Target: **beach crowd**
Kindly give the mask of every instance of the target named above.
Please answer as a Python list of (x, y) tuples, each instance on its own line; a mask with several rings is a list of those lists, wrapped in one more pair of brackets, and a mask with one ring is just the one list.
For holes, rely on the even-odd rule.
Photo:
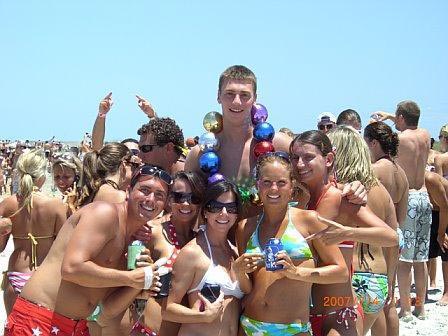
[[(269, 122), (267, 109), (257, 102), (257, 78), (246, 66), (233, 65), (219, 76), (217, 98), (222, 112), (210, 112), (203, 118), (204, 134), (186, 139), (180, 126), (172, 118), (159, 116), (148, 100), (136, 94), (136, 103), (148, 120), (134, 134), (123, 134), (123, 141), (105, 143), (106, 123), (113, 105), (112, 92), (101, 99), (92, 132), (86, 133), (80, 145), (68, 146), (53, 139), (42, 141), (0, 141), (0, 251), (4, 250), (11, 236), (15, 245), (2, 284), (6, 314), (5, 335), (183, 335), (257, 336), (268, 335), (399, 335), (399, 322), (409, 323), (426, 319), (425, 304), (428, 289), (435, 287), (437, 258), (441, 257), (444, 288), (438, 307), (448, 306), (448, 124), (441, 126), (436, 151), (429, 131), (419, 127), (420, 109), (416, 102), (409, 100), (398, 102), (395, 112), (372, 111), (371, 118), (362, 122), (356, 110), (348, 109), (336, 115), (325, 111), (318, 116), (314, 130), (293, 130), (283, 127), (277, 133)], [(57, 193), (49, 194), (42, 191), (47, 173), (52, 175)], [(393, 294), (398, 285), (399, 296)]]

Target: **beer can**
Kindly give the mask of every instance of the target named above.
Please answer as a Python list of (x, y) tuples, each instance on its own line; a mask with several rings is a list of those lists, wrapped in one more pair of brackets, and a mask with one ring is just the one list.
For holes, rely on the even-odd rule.
[(132, 270), (136, 268), (136, 258), (141, 252), (141, 251), (145, 249), (145, 247), (142, 241), (138, 240), (134, 240), (128, 247), (127, 264), (127, 266), (128, 270)]
[(283, 269), (283, 265), (276, 265), (275, 263), (277, 260), (276, 255), (279, 251), (283, 250), (283, 245), (280, 239), (276, 238), (271, 238), (266, 245), (264, 250), (266, 270), (269, 271), (274, 271), (278, 270)]

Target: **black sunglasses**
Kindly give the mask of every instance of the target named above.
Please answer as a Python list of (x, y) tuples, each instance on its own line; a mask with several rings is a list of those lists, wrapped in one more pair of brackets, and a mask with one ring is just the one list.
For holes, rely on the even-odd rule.
[(140, 166), (140, 164), (139, 163), (130, 161), (131, 160), (127, 160), (125, 161), (130, 167), (131, 165), (131, 169), (134, 170), (138, 169)]
[(147, 153), (153, 151), (154, 147), (159, 146), (161, 145), (157, 144), (147, 144), (145, 145), (139, 146), (140, 151), (144, 152), (142, 153)]
[(334, 124), (322, 124), (318, 126), (318, 129), (321, 130), (331, 130), (334, 126)]
[(141, 150), (135, 149), (130, 149), (131, 152), (133, 156), (138, 156), (138, 155), (140, 151)]
[(145, 165), (141, 167), (140, 168), (140, 169), (136, 171), (131, 181), (131, 186), (133, 186), (136, 184), (137, 180), (141, 175), (146, 176), (155, 176), (159, 177), (162, 181), (169, 185), (171, 185), (173, 182), (171, 175), (164, 170), (158, 167), (151, 165)]
[(197, 205), (201, 203), (201, 199), (191, 193), (177, 192), (171, 192), (172, 201), (175, 203), (181, 203), (188, 202), (188, 203)]
[(219, 213), (224, 209), (222, 208), (226, 208), (227, 213), (232, 214), (238, 214), (238, 207), (236, 202), (224, 203), (215, 200), (211, 200), (206, 204), (205, 208), (208, 212), (215, 213)]

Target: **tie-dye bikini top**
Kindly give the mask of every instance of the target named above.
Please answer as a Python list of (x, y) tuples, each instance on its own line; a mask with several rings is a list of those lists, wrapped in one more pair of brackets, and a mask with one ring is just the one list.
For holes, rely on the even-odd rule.
[[(281, 238), (281, 240), (284, 249), (287, 253), (292, 259), (311, 259), (313, 258), (311, 250), (308, 244), (300, 232), (296, 228), (294, 224), (291, 220), (288, 206), (288, 222), (287, 227)], [(259, 216), (256, 229), (248, 241), (246, 249), (246, 253), (261, 253), (263, 252), (260, 246), (259, 239), (259, 228), (260, 224), (263, 220), (264, 214)]]

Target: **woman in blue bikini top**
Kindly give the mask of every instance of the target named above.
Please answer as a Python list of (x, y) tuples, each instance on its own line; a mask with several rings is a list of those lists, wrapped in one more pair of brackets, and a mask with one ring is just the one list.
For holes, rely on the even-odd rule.
[[(251, 254), (262, 252), (270, 238), (277, 238), (282, 241), (283, 251), (276, 254), (277, 265), (283, 265), (283, 270), (269, 271), (261, 264), (256, 264), (246, 270), (251, 280), (251, 291), (243, 300), (243, 314), (239, 320), (246, 335), (310, 335), (309, 308), (312, 282), (324, 283), (343, 282), (348, 280), (348, 273), (341, 253), (336, 246), (324, 246), (319, 238), (309, 241), (305, 238), (326, 229), (315, 212), (290, 207), (289, 203), (293, 190), (292, 168), (287, 154), (271, 153), (261, 157), (258, 161), (256, 169), (258, 191), (260, 199), (263, 203), (263, 212), (260, 216), (250, 218), (239, 223), (237, 231), (237, 241), (238, 249), (242, 257), (249, 258)], [(326, 266), (315, 268), (313, 257), (324, 260)]]

